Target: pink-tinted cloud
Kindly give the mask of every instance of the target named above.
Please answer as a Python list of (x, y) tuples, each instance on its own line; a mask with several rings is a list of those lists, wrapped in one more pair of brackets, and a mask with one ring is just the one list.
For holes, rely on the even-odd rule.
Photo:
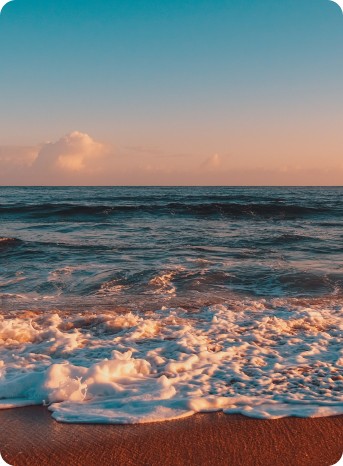
[(88, 173), (100, 170), (103, 163), (103, 159), (108, 153), (109, 148), (104, 144), (93, 140), (88, 134), (76, 131), (74, 131), (63, 137), (56, 142), (44, 144), (32, 166), (32, 168), (38, 171), (44, 170), (49, 172), (72, 173)]
[(209, 171), (217, 170), (222, 166), (223, 162), (222, 158), (217, 154), (213, 154), (213, 155), (206, 159), (201, 168), (205, 170), (211, 170)]
[(38, 153), (40, 149), (40, 146), (0, 146), (0, 171), (3, 173), (8, 173), (30, 167), (36, 158)]

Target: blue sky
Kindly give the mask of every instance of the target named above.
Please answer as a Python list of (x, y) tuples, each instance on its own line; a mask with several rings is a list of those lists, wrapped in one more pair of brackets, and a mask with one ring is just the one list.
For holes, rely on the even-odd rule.
[[(6, 160), (6, 179), (11, 170), (11, 156), (16, 160), (16, 173), (19, 164), (14, 147), (39, 148), (47, 141), (55, 143), (75, 130), (106, 146), (108, 153), (100, 163), (127, 178), (128, 183), (144, 183), (144, 175), (139, 180), (133, 171), (150, 171), (146, 179), (151, 185), (154, 176), (164, 176), (167, 183), (206, 183), (205, 168), (210, 172), (211, 184), (215, 183), (215, 168), (236, 173), (244, 185), (244, 171), (259, 170), (261, 182), (269, 185), (270, 171), (287, 172), (290, 177), (300, 176), (299, 171), (324, 170), (335, 173), (334, 184), (343, 179), (336, 171), (341, 169), (343, 109), (343, 16), (338, 6), (328, 0), (192, 0), (134, 1), (17, 0), (5, 6), (0, 19), (0, 160)], [(48, 183), (63, 182), (63, 173), (55, 170)], [(32, 182), (38, 183), (41, 174), (32, 170)], [(69, 173), (71, 179), (82, 180), (77, 173)]]

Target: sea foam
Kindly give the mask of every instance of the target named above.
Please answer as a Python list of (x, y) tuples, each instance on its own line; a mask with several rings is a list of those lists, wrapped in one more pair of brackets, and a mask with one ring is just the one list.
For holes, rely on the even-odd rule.
[(86, 311), (78, 313), (54, 312), (8, 312), (2, 315), (0, 322), (0, 408), (39, 404), (48, 404), (54, 418), (62, 422), (139, 423), (169, 420), (191, 415), (196, 412), (223, 411), (227, 413), (238, 413), (259, 418), (276, 418), (290, 415), (307, 417), (343, 414), (343, 349), (342, 345), (343, 323), (343, 309), (339, 305), (322, 303), (309, 305), (285, 300), (265, 301), (261, 300), (215, 305), (189, 310), (182, 308), (162, 308), (156, 311), (142, 311), (115, 313), (110, 311), (101, 313)]

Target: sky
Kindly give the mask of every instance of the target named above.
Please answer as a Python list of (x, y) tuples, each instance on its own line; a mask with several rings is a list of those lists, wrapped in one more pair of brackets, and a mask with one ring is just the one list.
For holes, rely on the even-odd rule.
[(0, 16), (0, 185), (343, 185), (343, 15), (338, 5), (328, 0), (15, 0), (5, 6)]

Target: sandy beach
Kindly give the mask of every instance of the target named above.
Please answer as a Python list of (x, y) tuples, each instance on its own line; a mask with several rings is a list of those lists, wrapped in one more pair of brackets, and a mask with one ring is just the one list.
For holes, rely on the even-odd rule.
[(190, 465), (273, 466), (277, 465), (308, 466), (330, 466), (337, 462), (343, 450), (343, 416), (310, 419), (286, 418), (275, 420), (258, 420), (236, 415), (225, 415), (221, 413), (199, 414), (181, 420), (141, 425), (82, 425), (58, 423), (52, 419), (49, 411), (42, 406), (0, 411), (0, 441), (2, 457), (10, 464), (17, 466), (51, 466), (68, 465), (72, 466), (147, 465)]

